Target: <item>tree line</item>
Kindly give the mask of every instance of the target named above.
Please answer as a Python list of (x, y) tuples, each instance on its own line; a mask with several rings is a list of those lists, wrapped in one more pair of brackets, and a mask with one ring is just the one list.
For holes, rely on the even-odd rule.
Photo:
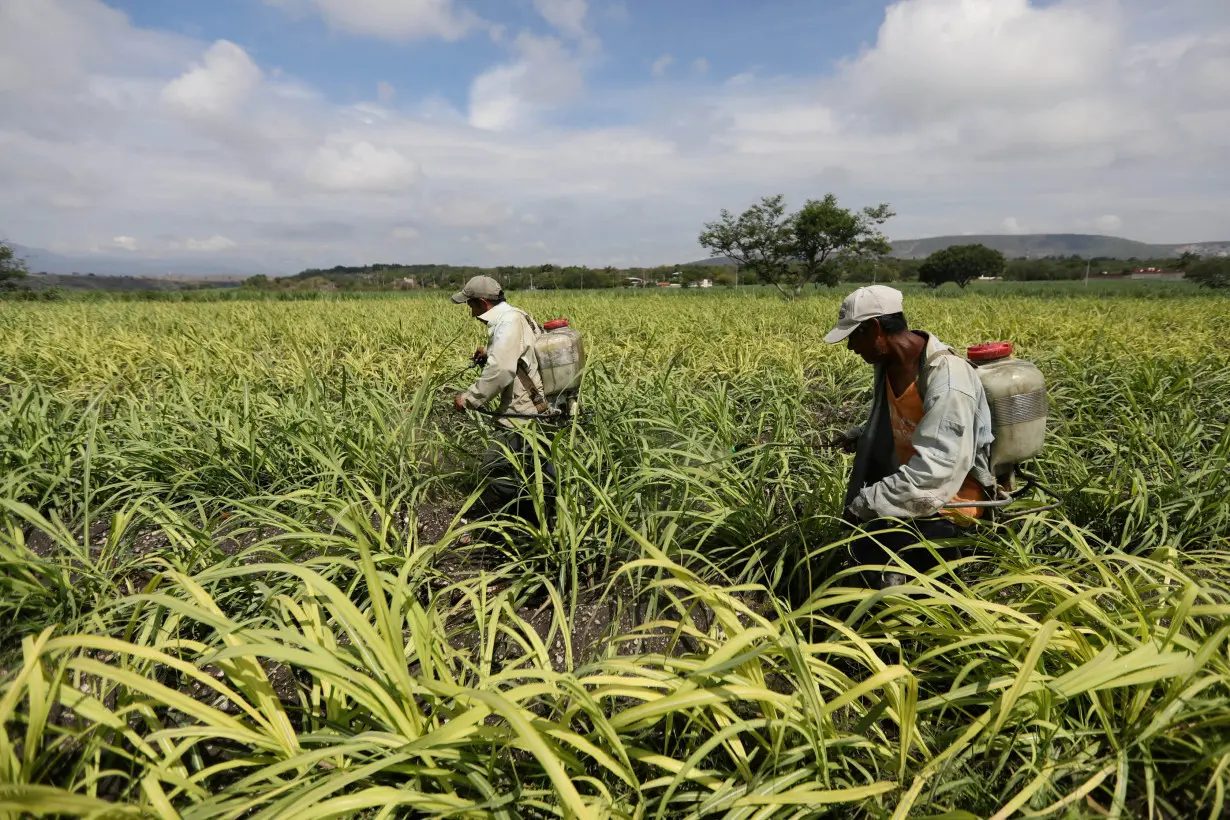
[[(685, 265), (650, 268), (588, 268), (580, 266), (481, 267), (436, 265), (391, 265), (305, 271), (295, 276), (273, 279), (260, 274), (245, 281), (244, 288), (286, 293), (331, 290), (360, 292), (412, 289), (405, 279), (413, 279), (415, 289), (458, 289), (471, 275), (488, 275), (498, 279), (509, 291), (536, 289), (601, 289), (634, 287), (633, 279), (655, 288), (659, 282), (686, 286), (707, 279), (716, 287), (764, 283), (754, 270), (733, 265)], [(985, 252), (970, 254), (952, 247), (925, 259), (903, 259), (885, 256), (859, 260), (856, 265), (845, 259), (836, 277), (831, 267), (810, 283), (815, 287), (836, 286), (843, 283), (891, 283), (918, 281), (936, 286), (951, 282), (961, 285), (985, 275), (1011, 281), (1071, 281), (1083, 279), (1088, 266), (1093, 280), (1105, 273), (1117, 275), (1148, 267), (1186, 270), (1186, 278), (1214, 287), (1230, 287), (1230, 259), (1176, 261), (1172, 259), (1088, 259), (1077, 256), (998, 260), (996, 251), (980, 246)], [(793, 295), (798, 280), (787, 280), (777, 283)], [(992, 262), (978, 262), (979, 255)]]
[(261, 274), (244, 281), (244, 287), (271, 290), (321, 290), (374, 291), (404, 289), (459, 289), (471, 276), (486, 275), (495, 278), (509, 291), (535, 289), (599, 289), (641, 286), (654, 287), (659, 283), (689, 285), (707, 280), (714, 285), (734, 285), (736, 281), (736, 266), (704, 265), (673, 265), (621, 268), (552, 265), (478, 267), (437, 264), (403, 264), (382, 263), (356, 267), (341, 266), (325, 269), (309, 269), (292, 276), (273, 279)]

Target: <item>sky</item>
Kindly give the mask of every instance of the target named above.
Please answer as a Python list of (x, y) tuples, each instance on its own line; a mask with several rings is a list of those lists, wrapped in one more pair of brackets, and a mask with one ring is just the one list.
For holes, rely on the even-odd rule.
[(3, 0), (0, 4), (0, 238), (61, 255), (284, 273), (315, 267), (375, 263), (657, 265), (705, 257), (695, 239), (706, 221), (779, 192), (795, 207), (832, 191), (846, 207), (890, 203), (897, 216), (886, 225), (892, 239), (967, 233), (1098, 232), (1156, 243), (1230, 240), (1230, 2), (1223, 0), (451, 0)]

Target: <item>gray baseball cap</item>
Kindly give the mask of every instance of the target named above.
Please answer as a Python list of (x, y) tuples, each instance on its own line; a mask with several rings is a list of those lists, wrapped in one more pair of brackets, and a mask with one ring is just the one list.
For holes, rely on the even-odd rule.
[(825, 338), (826, 342), (833, 344), (843, 341), (863, 322), (869, 319), (903, 312), (903, 297), (900, 291), (890, 287), (876, 285), (858, 288), (844, 300), (839, 311), (839, 322)]
[(504, 291), (498, 281), (489, 276), (481, 275), (472, 278), (466, 283), (462, 290), (451, 296), (451, 301), (458, 304), (464, 304), (470, 299), (484, 299), (492, 301), (500, 297)]

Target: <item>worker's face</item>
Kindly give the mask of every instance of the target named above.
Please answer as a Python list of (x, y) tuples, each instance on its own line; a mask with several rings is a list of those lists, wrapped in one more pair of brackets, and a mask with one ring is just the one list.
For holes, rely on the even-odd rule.
[(488, 301), (483, 299), (471, 298), (467, 302), (473, 317), (477, 319), (483, 314), (491, 309), (491, 305)]
[(888, 348), (881, 328), (877, 319), (871, 319), (862, 323), (847, 339), (847, 346), (849, 350), (859, 355), (869, 364), (874, 365), (883, 363), (887, 358)]

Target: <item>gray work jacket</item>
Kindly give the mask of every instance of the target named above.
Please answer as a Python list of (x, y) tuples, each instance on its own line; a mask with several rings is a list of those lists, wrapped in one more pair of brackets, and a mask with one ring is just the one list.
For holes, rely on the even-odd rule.
[[(538, 412), (531, 391), (535, 390), (541, 395), (543, 388), (533, 344), (538, 328), (528, 314), (504, 302), (477, 317), (488, 326), (487, 361), (479, 378), (463, 395), (466, 406), (470, 408), (482, 407), (498, 396), (500, 401), (495, 412), (533, 415)], [(508, 419), (497, 419), (497, 425), (504, 427), (521, 426)]]
[(996, 481), (990, 470), (990, 453), (993, 440), (990, 410), (980, 378), (971, 365), (932, 335), (921, 333), (928, 341), (919, 366), (918, 387), (922, 397), (924, 415), (911, 439), (916, 453), (905, 466), (898, 463), (895, 453), (887, 392), (887, 374), (885, 366), (875, 366), (873, 403), (868, 423), (862, 430), (845, 499), (846, 509), (862, 520), (887, 517), (906, 519), (932, 516), (955, 497), (968, 475), (973, 477), (993, 499)]

